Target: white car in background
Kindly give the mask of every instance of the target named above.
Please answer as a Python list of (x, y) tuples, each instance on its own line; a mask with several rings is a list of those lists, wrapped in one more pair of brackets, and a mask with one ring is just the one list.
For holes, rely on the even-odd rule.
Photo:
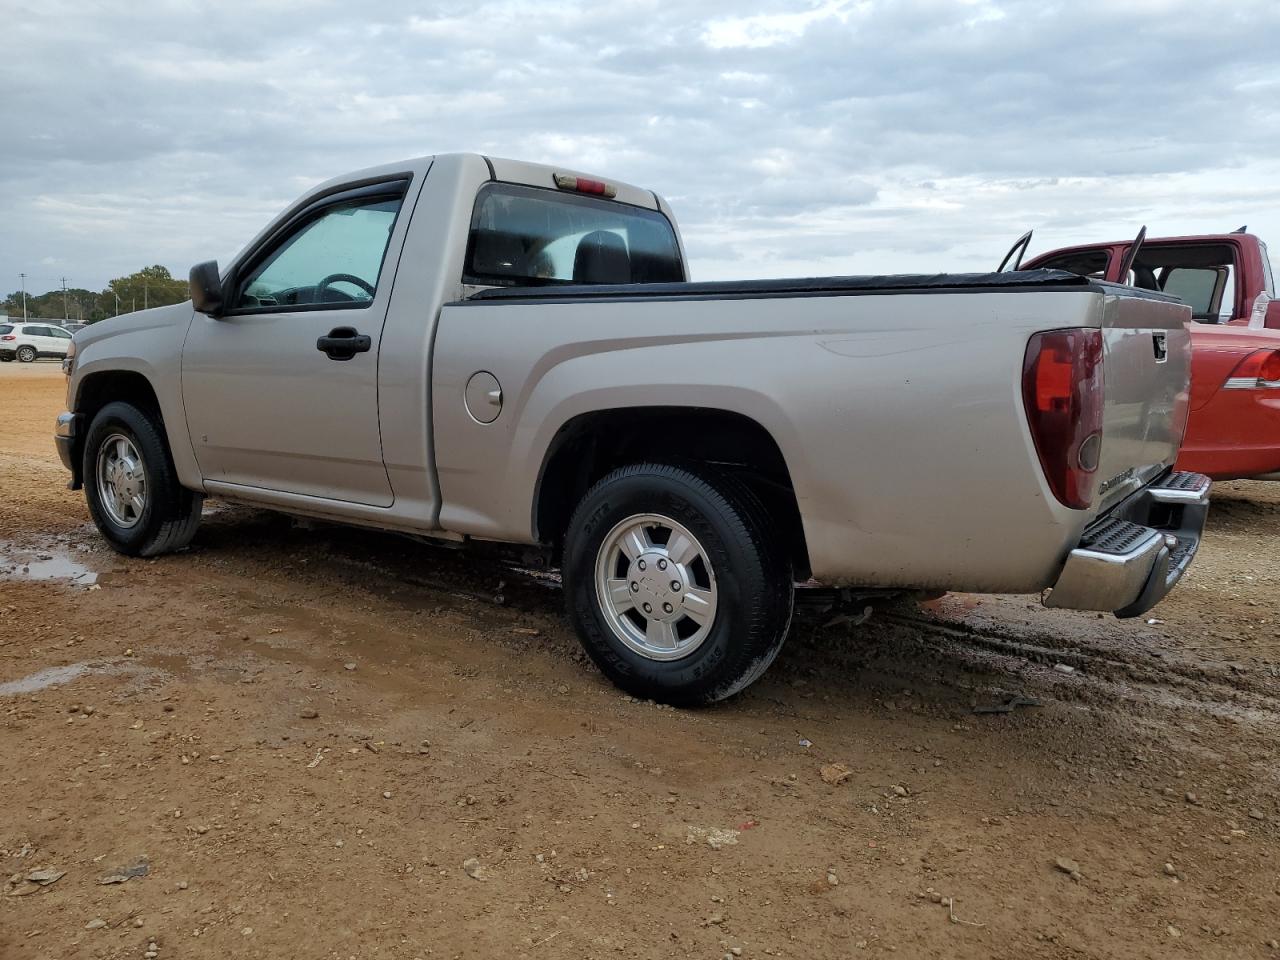
[(9, 362), (16, 359), (21, 362), (32, 362), (40, 357), (63, 359), (67, 356), (72, 339), (71, 333), (54, 323), (37, 323), (29, 322), (9, 323), (0, 324), (0, 361)]

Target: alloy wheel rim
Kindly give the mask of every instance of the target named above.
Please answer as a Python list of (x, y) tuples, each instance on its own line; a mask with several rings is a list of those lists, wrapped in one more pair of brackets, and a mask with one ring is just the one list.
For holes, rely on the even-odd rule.
[(99, 500), (113, 523), (123, 528), (130, 528), (139, 523), (146, 507), (147, 492), (144, 462), (132, 440), (122, 434), (117, 433), (109, 436), (99, 447), (96, 472)]
[(637, 514), (620, 521), (604, 538), (597, 555), (595, 578), (597, 594), (605, 618), (616, 637), (631, 650), (650, 660), (671, 661), (687, 657), (705, 642), (713, 626), (718, 605), (718, 586), (708, 552), (695, 535), (680, 523), (658, 514)]

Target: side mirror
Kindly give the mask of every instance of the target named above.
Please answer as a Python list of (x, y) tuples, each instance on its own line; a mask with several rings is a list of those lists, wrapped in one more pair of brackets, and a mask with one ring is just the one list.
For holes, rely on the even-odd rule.
[(192, 267), (189, 276), (191, 297), (195, 310), (213, 317), (219, 316), (223, 308), (223, 292), (217, 261), (206, 261)]

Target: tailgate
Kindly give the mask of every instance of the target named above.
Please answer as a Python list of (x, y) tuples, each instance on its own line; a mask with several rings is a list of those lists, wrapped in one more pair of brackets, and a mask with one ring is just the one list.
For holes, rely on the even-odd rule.
[(1108, 285), (1103, 305), (1104, 373), (1104, 397), (1103, 443), (1098, 474), (1099, 510), (1105, 510), (1161, 474), (1175, 462), (1189, 411), (1189, 387), (1191, 360), (1190, 308), (1179, 301), (1149, 292)]

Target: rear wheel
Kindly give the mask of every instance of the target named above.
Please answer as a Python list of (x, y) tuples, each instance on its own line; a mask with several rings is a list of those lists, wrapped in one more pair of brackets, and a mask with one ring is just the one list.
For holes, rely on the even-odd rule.
[(633, 695), (681, 705), (709, 704), (730, 697), (757, 679), (774, 660), (785, 639), (793, 598), (791, 565), (772, 534), (767, 515), (750, 491), (724, 475), (701, 475), (675, 466), (642, 464), (618, 469), (598, 482), (577, 506), (566, 537), (563, 570), (569, 614), (588, 654), (611, 680)]
[(0, 355), (0, 362), (13, 362), (15, 356), (11, 353), (3, 355)]
[(31, 346), (25, 345), (18, 348), (17, 353), (17, 358), (20, 362), (27, 363), (33, 362), (37, 357), (37, 351)]
[(201, 515), (202, 497), (180, 485), (158, 415), (123, 402), (109, 403), (95, 416), (86, 435), (82, 465), (87, 504), (98, 529), (116, 551), (133, 556), (152, 556), (186, 547), (194, 535)]

